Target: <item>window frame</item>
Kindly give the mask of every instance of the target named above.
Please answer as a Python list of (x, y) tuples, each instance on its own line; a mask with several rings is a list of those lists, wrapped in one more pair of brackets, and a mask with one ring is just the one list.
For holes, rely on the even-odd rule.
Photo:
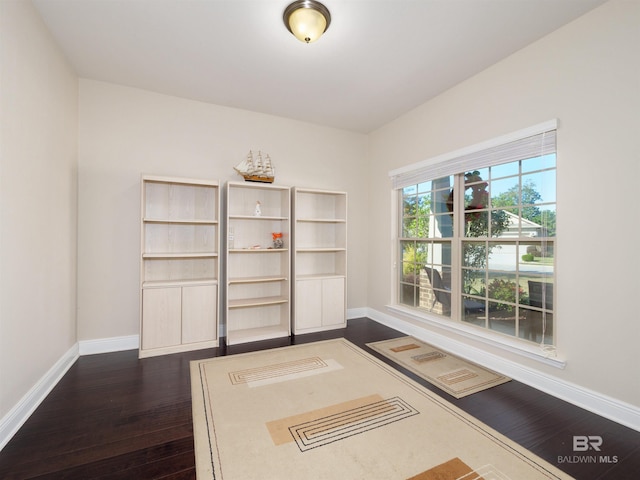
[[(393, 224), (394, 234), (392, 280), (392, 301), (388, 308), (392, 311), (476, 338), (480, 338), (489, 343), (522, 353), (537, 359), (541, 357), (550, 361), (555, 366), (564, 367), (564, 362), (556, 360), (556, 329), (554, 325), (552, 345), (545, 344), (544, 339), (539, 345), (519, 337), (517, 331), (512, 335), (498, 333), (486, 327), (477, 327), (466, 324), (462, 317), (462, 249), (465, 241), (473, 241), (475, 237), (464, 237), (465, 216), (464, 211), (464, 177), (467, 167), (446, 167), (441, 165), (464, 156), (472, 156), (476, 153), (529, 137), (553, 131), (553, 153), (557, 155), (555, 140), (558, 120), (552, 120), (529, 128), (431, 159), (391, 171), (392, 182)], [(402, 284), (401, 274), (403, 265), (402, 241), (421, 241), (429, 243), (439, 240), (435, 238), (417, 238), (403, 237), (403, 220), (404, 216), (403, 187), (399, 187), (398, 178), (404, 177), (406, 187), (406, 178), (418, 179), (416, 184), (441, 178), (424, 176), (424, 171), (433, 173), (446, 171), (446, 175), (453, 175), (454, 180), (452, 186), (455, 192), (461, 192), (454, 195), (454, 231), (451, 239), (451, 316), (444, 316), (423, 311), (416, 306), (412, 307), (401, 304), (400, 291)], [(518, 237), (507, 240), (489, 236), (477, 239), (484, 242), (499, 241), (517, 246), (526, 243), (520, 225)], [(517, 178), (521, 190), (524, 183), (523, 171), (521, 167), (516, 174), (511, 177)], [(555, 299), (557, 269), (554, 255), (554, 266), (552, 276)], [(550, 241), (553, 245), (554, 253), (557, 253), (557, 234), (550, 239), (546, 237), (543, 242)], [(554, 324), (557, 324), (557, 301), (553, 307)], [(508, 160), (503, 162), (488, 163), (487, 167), (507, 163), (514, 160)], [(552, 168), (557, 174), (557, 160)], [(522, 208), (523, 204), (519, 201), (518, 208)], [(463, 168), (452, 172), (452, 168)], [(553, 203), (557, 208), (557, 198)]]

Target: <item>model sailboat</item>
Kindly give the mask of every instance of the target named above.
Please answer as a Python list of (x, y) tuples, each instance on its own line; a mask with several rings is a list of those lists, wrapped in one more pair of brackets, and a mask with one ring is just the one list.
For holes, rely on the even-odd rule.
[(268, 183), (272, 183), (275, 178), (275, 173), (268, 153), (263, 160), (261, 151), (259, 151), (255, 159), (251, 150), (246, 158), (241, 163), (234, 167), (238, 174), (242, 175), (245, 181)]

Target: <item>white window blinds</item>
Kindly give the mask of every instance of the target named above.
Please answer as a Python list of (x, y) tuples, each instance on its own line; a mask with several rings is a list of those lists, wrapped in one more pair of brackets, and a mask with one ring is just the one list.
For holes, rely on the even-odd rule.
[(532, 127), (460, 150), (388, 172), (395, 190), (425, 181), (514, 161), (555, 153), (556, 149), (556, 138), (557, 120), (553, 120)]

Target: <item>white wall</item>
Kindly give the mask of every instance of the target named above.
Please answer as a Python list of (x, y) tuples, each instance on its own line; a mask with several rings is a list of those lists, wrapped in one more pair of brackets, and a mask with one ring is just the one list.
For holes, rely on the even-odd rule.
[(217, 179), (222, 183), (228, 180), (243, 181), (232, 169), (253, 149), (268, 152), (276, 168), (276, 184), (343, 190), (349, 193), (349, 257), (348, 308), (366, 306), (366, 266), (367, 196), (368, 190), (363, 175), (367, 152), (367, 136), (246, 111), (234, 109), (83, 79), (80, 83), (78, 302), (79, 340), (89, 340), (138, 334), (139, 328), (140, 179), (141, 173)]
[[(371, 217), (368, 298), (370, 307), (386, 314), (391, 292), (391, 223), (389, 170), (452, 151), (555, 118), (559, 118), (558, 152), (557, 343), (559, 353), (567, 362), (565, 370), (560, 370), (487, 346), (480, 347), (545, 375), (556, 376), (562, 380), (640, 407), (640, 385), (638, 381), (640, 322), (638, 275), (640, 271), (638, 244), (638, 181), (640, 174), (640, 2), (615, 0), (600, 7), (371, 134), (372, 163), (374, 167), (369, 196), (376, 215)], [(471, 346), (479, 346), (464, 337), (433, 327), (425, 327), (425, 334), (440, 333)]]
[(0, 6), (0, 299), (0, 419), (5, 416), (76, 342), (76, 213), (77, 117), (78, 82), (75, 74), (55, 45), (30, 2), (1, 0)]

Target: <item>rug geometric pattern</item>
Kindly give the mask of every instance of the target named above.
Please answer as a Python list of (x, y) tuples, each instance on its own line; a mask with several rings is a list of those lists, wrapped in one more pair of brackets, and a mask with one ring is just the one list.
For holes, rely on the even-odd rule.
[(567, 479), (571, 478), (547, 462), (534, 455), (383, 362), (343, 338), (191, 362), (193, 417), (197, 478), (201, 480), (359, 479), (472, 480)]
[(407, 336), (379, 342), (368, 343), (367, 346), (397, 363), (456, 398), (460, 398), (510, 381), (510, 378), (445, 352), (412, 337)]

